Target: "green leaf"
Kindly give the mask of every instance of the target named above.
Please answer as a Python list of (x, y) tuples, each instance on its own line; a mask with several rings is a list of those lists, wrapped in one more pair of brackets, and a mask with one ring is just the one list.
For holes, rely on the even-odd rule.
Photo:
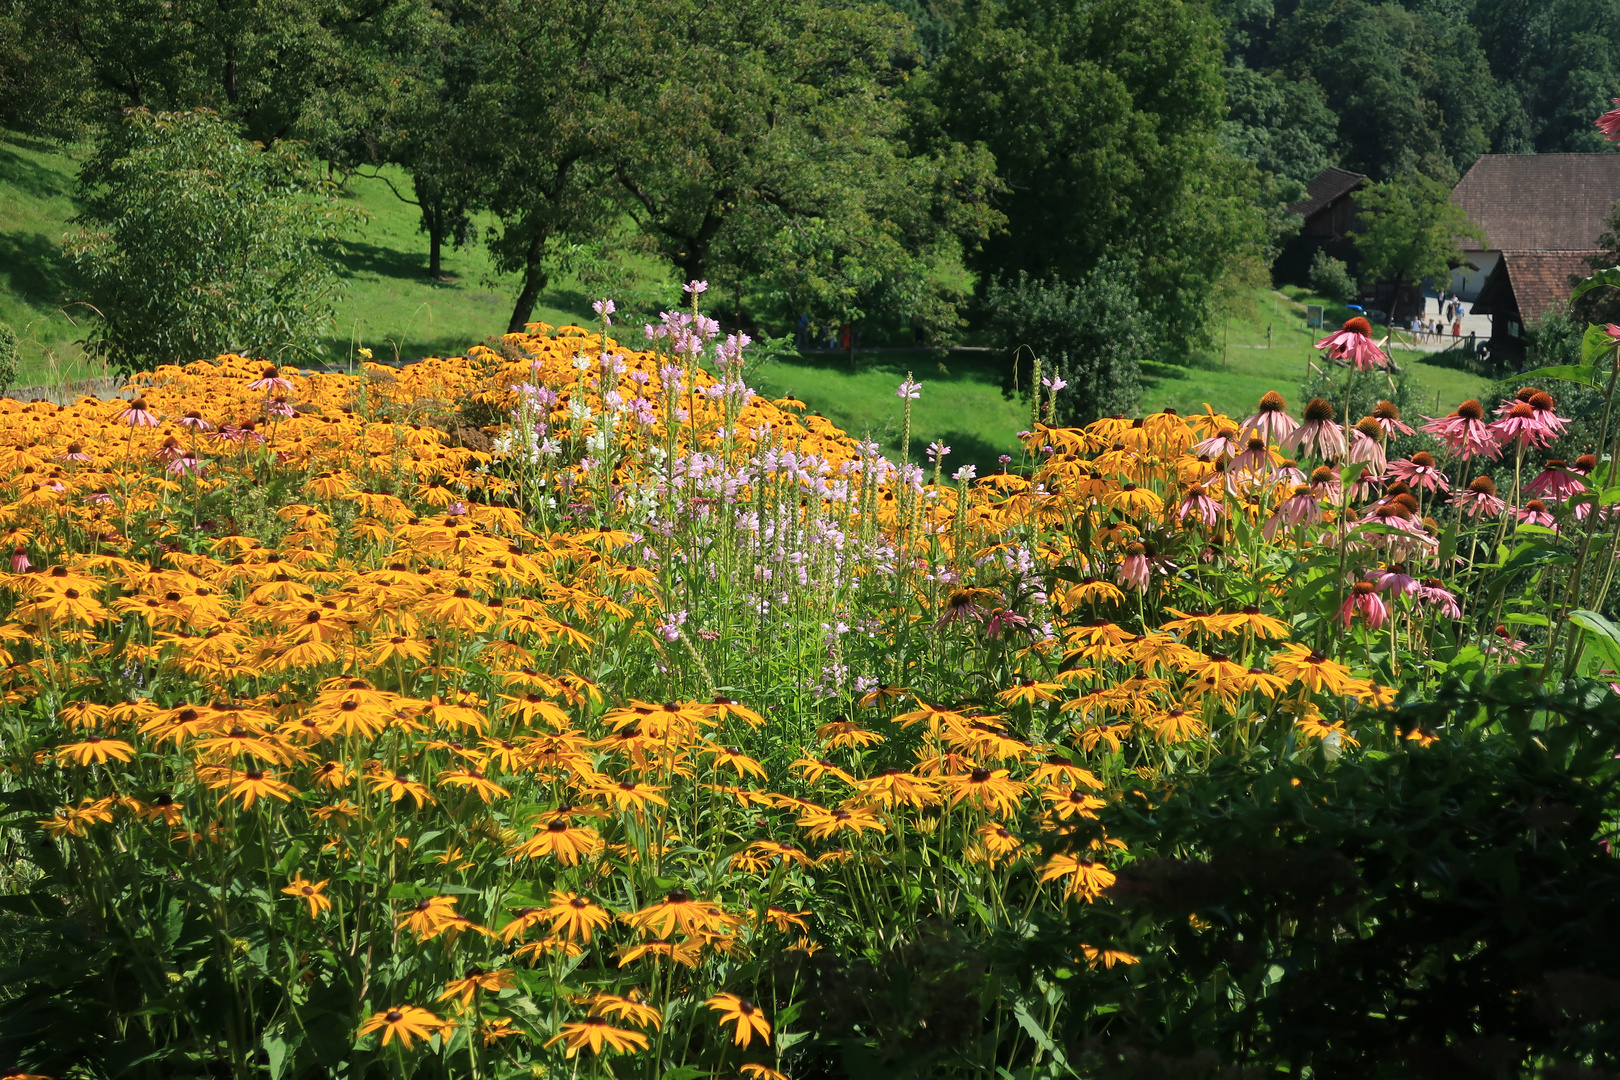
[(1568, 617), (1570, 622), (1586, 632), (1586, 645), (1608, 669), (1620, 673), (1620, 628), (1600, 613), (1584, 609), (1571, 611)]
[(1571, 303), (1578, 299), (1587, 292), (1595, 288), (1606, 286), (1620, 288), (1620, 267), (1614, 267), (1598, 271), (1575, 286), (1569, 298)]
[(1593, 324), (1589, 324), (1583, 335), (1581, 346), (1581, 365), (1589, 368), (1612, 355), (1616, 347), (1616, 340), (1608, 334), (1603, 327)]
[(1539, 380), (1561, 380), (1591, 387), (1595, 386), (1594, 368), (1586, 365), (1558, 365), (1534, 370), (1533, 374)]

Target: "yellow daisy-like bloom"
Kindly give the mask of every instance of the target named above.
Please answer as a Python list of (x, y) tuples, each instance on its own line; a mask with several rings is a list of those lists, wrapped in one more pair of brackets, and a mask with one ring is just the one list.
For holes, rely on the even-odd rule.
[(470, 1005), (475, 995), (480, 991), (495, 993), (514, 985), (515, 977), (509, 969), (487, 971), (474, 966), (460, 979), (449, 982), (437, 1000), (458, 999), (459, 1006), (464, 1009)]
[(398, 1006), (375, 1014), (360, 1026), (358, 1034), (364, 1036), (380, 1030), (382, 1034), (382, 1045), (386, 1047), (397, 1037), (403, 1048), (407, 1050), (411, 1048), (413, 1038), (427, 1039), (443, 1030), (444, 1022), (440, 1017), (428, 1010), (414, 1006)]
[(1089, 966), (1093, 968), (1099, 968), (1110, 969), (1117, 965), (1133, 965), (1139, 963), (1139, 958), (1133, 954), (1115, 949), (1101, 949), (1088, 945), (1081, 945), (1082, 951)]
[(1291, 682), (1300, 682), (1311, 692), (1325, 692), (1336, 696), (1350, 693), (1356, 681), (1352, 678), (1350, 669), (1333, 661), (1323, 654), (1296, 643), (1288, 643), (1270, 657), (1269, 663), (1279, 676)]
[(747, 1048), (756, 1034), (764, 1041), (769, 1042), (771, 1029), (763, 1011), (753, 1002), (730, 993), (722, 993), (709, 998), (705, 1003), (710, 1009), (722, 1014), (716, 1022), (722, 1028), (733, 1024), (733, 1038), (736, 1045)]
[(1063, 881), (1065, 888), (1065, 896), (1069, 899), (1080, 898), (1092, 903), (1104, 890), (1114, 884), (1117, 876), (1104, 865), (1076, 855), (1060, 853), (1052, 856), (1041, 869), (1040, 881)]
[(332, 906), (331, 900), (323, 894), (330, 880), (315, 882), (305, 879), (300, 872), (293, 877), (288, 885), (282, 889), (282, 893), (294, 897), (307, 903), (310, 917), (315, 918)]
[(606, 1049), (619, 1053), (633, 1053), (648, 1049), (650, 1044), (647, 1036), (641, 1032), (612, 1026), (606, 1018), (599, 1016), (590, 1016), (582, 1021), (570, 1022), (562, 1025), (558, 1034), (543, 1044), (548, 1048), (559, 1042), (564, 1043), (566, 1056), (572, 1058), (582, 1049), (589, 1048), (593, 1054), (600, 1055)]
[(1027, 784), (1010, 779), (1008, 769), (992, 770), (980, 767), (963, 774), (944, 776), (941, 781), (953, 807), (965, 801), (982, 809), (1003, 814), (1013, 813), (1027, 790)]
[(611, 916), (608, 911), (576, 893), (555, 891), (551, 895), (551, 905), (539, 911), (540, 917), (551, 920), (551, 932), (589, 945), (594, 932), (610, 925)]
[(121, 740), (107, 738), (93, 733), (83, 741), (58, 747), (56, 753), (59, 761), (66, 759), (82, 767), (94, 764), (104, 764), (110, 760), (131, 761), (136, 749), (130, 744)]

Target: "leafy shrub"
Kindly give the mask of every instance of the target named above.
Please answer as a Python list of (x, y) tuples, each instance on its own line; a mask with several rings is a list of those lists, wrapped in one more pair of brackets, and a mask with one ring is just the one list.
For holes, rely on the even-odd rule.
[(16, 380), (19, 357), (19, 341), (15, 331), (8, 323), (0, 322), (0, 391), (9, 389)]
[(251, 144), (238, 137), (230, 124), (211, 112), (155, 113), (136, 108), (108, 130), (80, 173), (83, 227), (68, 246), (102, 318), (92, 335), (115, 367), (123, 371), (234, 352), (271, 357), (313, 356), (330, 325), (339, 282), (330, 257), (362, 211), (339, 204), (334, 189), (290, 143)]
[(1014, 284), (993, 280), (986, 290), (986, 328), (993, 341), (1009, 352), (1010, 363), (1016, 363), (1021, 349), (1040, 359), (1046, 375), (1056, 374), (1069, 385), (1056, 396), (1056, 423), (1085, 424), (1101, 416), (1134, 412), (1141, 394), (1139, 358), (1151, 348), (1152, 340), (1136, 298), (1134, 270), (1125, 262), (1104, 260), (1078, 282), (1070, 283), (1058, 278), (1031, 278), (1022, 271)]
[(1318, 249), (1313, 255), (1308, 273), (1308, 282), (1312, 290), (1319, 295), (1338, 304), (1348, 304), (1357, 294), (1356, 284), (1349, 274), (1346, 262), (1330, 256), (1323, 250)]

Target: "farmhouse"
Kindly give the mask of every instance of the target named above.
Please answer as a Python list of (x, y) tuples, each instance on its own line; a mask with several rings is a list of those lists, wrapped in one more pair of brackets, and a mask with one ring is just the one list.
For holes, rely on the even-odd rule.
[(1502, 362), (1514, 363), (1523, 358), (1523, 329), (1566, 300), (1574, 277), (1590, 274), (1590, 260), (1601, 253), (1599, 239), (1606, 230), (1605, 222), (1620, 195), (1620, 154), (1503, 154), (1482, 156), (1455, 187), (1451, 198), (1484, 233), (1484, 241), (1472, 237), (1459, 240), (1465, 262), (1453, 274), (1451, 290), (1470, 303), (1473, 313), (1492, 317), (1491, 349)]
[(1306, 198), (1288, 207), (1288, 212), (1304, 218), (1299, 233), (1286, 242), (1274, 266), (1274, 277), (1279, 281), (1306, 285), (1309, 267), (1315, 252), (1320, 250), (1346, 263), (1353, 276), (1361, 259), (1349, 235), (1357, 226), (1357, 208), (1353, 195), (1370, 181), (1367, 175), (1331, 166), (1307, 184)]

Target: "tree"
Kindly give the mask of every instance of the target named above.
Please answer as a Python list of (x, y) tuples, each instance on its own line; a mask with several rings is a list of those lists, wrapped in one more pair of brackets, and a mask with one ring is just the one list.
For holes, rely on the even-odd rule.
[(620, 114), (642, 81), (653, 77), (648, 61), (657, 55), (657, 45), (676, 29), (670, 5), (656, 0), (559, 0), (539, 5), (522, 0), (478, 0), (466, 35), (468, 62), (476, 66), (476, 80), (468, 89), (463, 124), (472, 160), (483, 179), (479, 198), (499, 219), (486, 238), (498, 272), (518, 275), (519, 285), (507, 330), (521, 332), (553, 274), (567, 268), (580, 251), (613, 235), (618, 226), (621, 193), (613, 182), (611, 148)]
[(1139, 356), (1151, 345), (1151, 336), (1143, 320), (1133, 268), (1122, 262), (1107, 260), (1094, 267), (1080, 282), (1071, 284), (1060, 279), (1033, 279), (1021, 272), (1014, 284), (992, 279), (986, 291), (987, 329), (994, 341), (1011, 354), (1026, 349), (1042, 362), (1042, 371), (1067, 383), (1056, 395), (1056, 423), (1066, 426), (1084, 425), (1104, 415), (1134, 413), (1140, 398)]
[(1465, 236), (1484, 240), (1478, 228), (1469, 221), (1463, 209), (1451, 201), (1449, 186), (1428, 176), (1414, 175), (1400, 180), (1370, 185), (1356, 195), (1363, 227), (1351, 235), (1363, 260), (1361, 274), (1368, 280), (1393, 282), (1399, 285), (1428, 282), (1436, 285), (1449, 280), (1451, 270), (1461, 257), (1456, 240)]
[(1268, 68), (1277, 68), (1296, 79), (1309, 78), (1321, 87), (1339, 116), (1340, 165), (1385, 180), (1417, 169), (1443, 178), (1466, 170), (1480, 154), (1487, 152), (1509, 99), (1492, 76), (1475, 29), (1434, 5), (1411, 10), (1396, 4), (1371, 0), (1303, 0), (1280, 24), (1266, 51)]
[(877, 4), (842, 5), (819, 0), (719, 0), (714, 19), (682, 18), (673, 46), (658, 56), (665, 72), (635, 104), (616, 146), (615, 175), (629, 196), (632, 216), (684, 279), (712, 280), (714, 301), (736, 313), (750, 305), (785, 323), (804, 312), (823, 322), (853, 321), (879, 311), (937, 328), (955, 324), (956, 309), (934, 268), (953, 243), (974, 243), (995, 220), (984, 201), (993, 166), (987, 157), (946, 141), (915, 153), (906, 143), (906, 105), (898, 93), (903, 68), (916, 60), (904, 19)]
[(74, 99), (83, 119), (100, 125), (126, 108), (178, 111), (201, 107), (213, 109), (236, 122), (251, 140), (304, 139), (325, 156), (337, 156), (340, 145), (366, 126), (369, 113), (384, 106), (397, 85), (394, 57), (410, 51), (409, 41), (436, 18), (427, 0), (27, 0), (28, 17), (51, 44), (50, 63), (71, 67), (82, 85)]
[(1264, 190), (1255, 169), (1220, 149), (1216, 132), (1227, 111), (1222, 76), (1220, 26), (1201, 3), (1118, 0), (1097, 4), (1063, 0), (1009, 0), (977, 5), (958, 23), (947, 55), (929, 72), (929, 120), (951, 139), (992, 151), (1002, 185), (994, 205), (1007, 216), (1007, 225), (967, 257), (983, 282), (998, 274), (1079, 282), (1106, 259), (1133, 266), (1144, 316), (1159, 352), (1173, 356), (1207, 337), (1212, 320), (1209, 292), (1233, 256), (1265, 249), (1266, 218), (1256, 195)]
[(334, 190), (291, 143), (253, 144), (239, 137), (229, 122), (212, 112), (159, 113), (133, 109), (105, 137), (80, 174), (81, 231), (68, 248), (90, 288), (90, 300), (103, 316), (92, 336), (121, 370), (200, 359), (231, 351), (281, 360), (312, 355), (330, 322), (339, 284), (329, 256), (362, 212), (339, 204)]
[(1297, 185), (1290, 203), (1303, 198), (1304, 185), (1334, 163), (1331, 149), (1336, 142), (1338, 121), (1320, 88), (1310, 80), (1289, 80), (1280, 72), (1260, 73), (1239, 64), (1225, 69), (1228, 118), (1221, 126), (1221, 144), (1231, 153)]

